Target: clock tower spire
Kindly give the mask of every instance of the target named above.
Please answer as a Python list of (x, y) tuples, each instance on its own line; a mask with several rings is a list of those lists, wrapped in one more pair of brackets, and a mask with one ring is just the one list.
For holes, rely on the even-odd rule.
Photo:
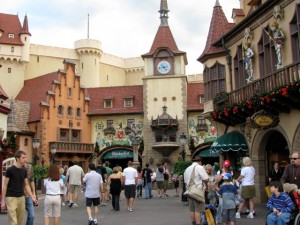
[(168, 11), (169, 13), (168, 7), (167, 0), (161, 0), (161, 4), (159, 12), (160, 14), (161, 23), (160, 26), (168, 26)]

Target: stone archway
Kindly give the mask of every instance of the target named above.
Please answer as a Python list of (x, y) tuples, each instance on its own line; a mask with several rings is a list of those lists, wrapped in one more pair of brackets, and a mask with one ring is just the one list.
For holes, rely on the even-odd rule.
[(300, 152), (300, 124), (299, 124), (295, 132), (293, 139), (292, 150), (291, 152), (296, 152), (296, 151)]
[[(267, 198), (266, 197), (265, 191), (264, 187), (267, 185), (267, 181), (268, 171), (270, 166), (272, 162), (270, 161), (277, 161), (285, 159), (288, 159), (290, 153), (291, 145), (288, 138), (286, 132), (282, 129), (279, 125), (276, 129), (263, 130), (257, 131), (254, 136), (251, 148), (250, 156), (252, 160), (254, 167), (256, 171), (255, 182), (257, 192), (256, 197), (256, 201), (265, 202)], [(280, 148), (283, 151), (279, 151)]]

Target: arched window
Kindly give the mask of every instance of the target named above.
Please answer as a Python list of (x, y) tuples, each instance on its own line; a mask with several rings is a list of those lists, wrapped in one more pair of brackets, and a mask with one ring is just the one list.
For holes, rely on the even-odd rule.
[(68, 107), (68, 116), (72, 116), (72, 107)]
[(28, 138), (25, 138), (24, 141), (24, 146), (28, 146)]
[(234, 64), (234, 80), (235, 84), (234, 89), (239, 89), (245, 86), (246, 84), (246, 76), (243, 58), (243, 49), (242, 45), (241, 45), (237, 47), (236, 57), (235, 55), (233, 62)]
[(58, 107), (58, 115), (63, 115), (63, 107), (64, 106), (60, 105)]
[(267, 31), (270, 35), (270, 31), (268, 26), (262, 30), (262, 34), (259, 42), (258, 43), (258, 50), (259, 66), (260, 78), (266, 77), (269, 73), (275, 72), (276, 68), (275, 66), (276, 64), (276, 59), (275, 61), (276, 54), (273, 46), (274, 46), (273, 42), (271, 42), (270, 38), (267, 33)]
[(76, 117), (81, 117), (81, 110), (82, 109), (78, 108), (76, 110)]
[(205, 100), (209, 100), (213, 99), (216, 95), (217, 93), (224, 92), (226, 91), (225, 74), (225, 66), (220, 64), (217, 62), (215, 65), (209, 68), (205, 68), (204, 72), (204, 76), (205, 96)]
[(292, 58), (293, 62), (298, 62), (296, 61), (300, 60), (300, 51), (299, 53), (300, 46), (299, 42), (300, 32), (299, 28), (300, 24), (300, 4), (297, 4), (295, 12), (291, 22), (290, 23), (290, 30), (291, 42), (291, 46)]

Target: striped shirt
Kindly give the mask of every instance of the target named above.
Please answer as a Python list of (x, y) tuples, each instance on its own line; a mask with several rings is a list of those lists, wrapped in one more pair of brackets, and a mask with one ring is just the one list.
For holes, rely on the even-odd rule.
[(272, 211), (273, 211), (274, 207), (275, 208), (279, 211), (283, 213), (289, 213), (296, 208), (295, 207), (295, 206), (291, 199), (289, 195), (283, 192), (282, 191), (278, 197), (274, 194), (271, 195), (267, 203), (267, 208)]

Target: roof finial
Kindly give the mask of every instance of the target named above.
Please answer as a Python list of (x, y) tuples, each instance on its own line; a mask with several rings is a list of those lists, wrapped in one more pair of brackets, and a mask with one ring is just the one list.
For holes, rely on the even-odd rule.
[(219, 0), (216, 0), (215, 6), (220, 6)]
[(167, 0), (161, 0), (161, 4), (159, 12), (160, 14), (161, 23), (160, 26), (168, 26), (168, 14), (169, 10), (168, 9)]

